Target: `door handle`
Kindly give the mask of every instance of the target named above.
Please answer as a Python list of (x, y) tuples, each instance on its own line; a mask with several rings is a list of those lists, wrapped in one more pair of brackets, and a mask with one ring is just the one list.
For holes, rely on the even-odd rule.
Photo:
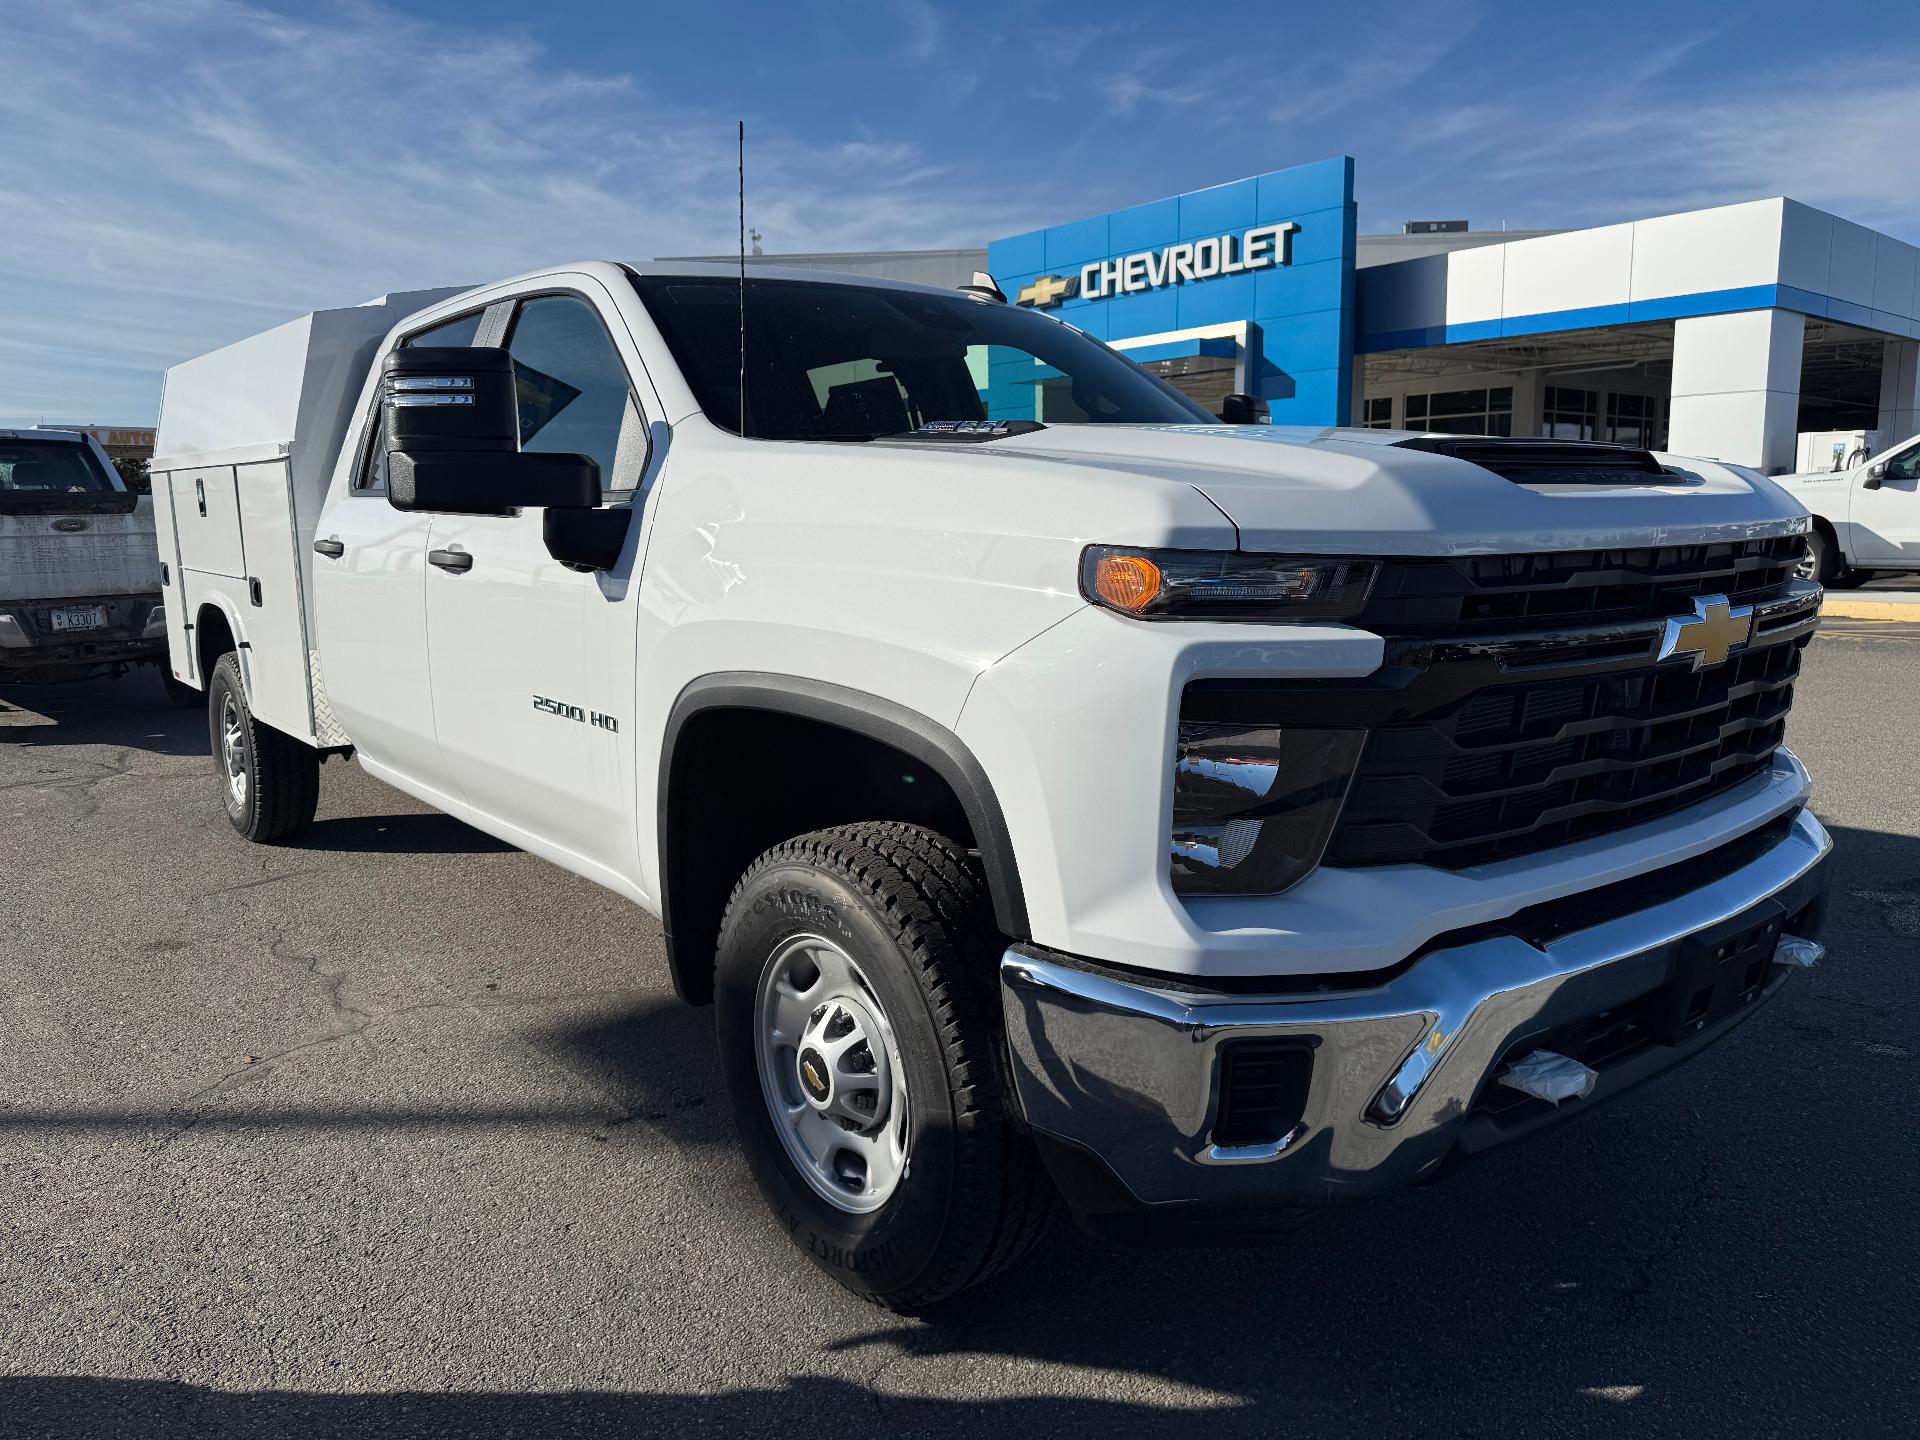
[(471, 569), (473, 562), (472, 554), (463, 550), (439, 549), (430, 552), (428, 558), (430, 564), (452, 573), (463, 573)]
[(315, 552), (329, 558), (338, 558), (343, 556), (346, 546), (336, 538), (327, 538), (314, 541), (313, 548)]
[(197, 478), (195, 482), (196, 488), (198, 513), (202, 518), (207, 515), (207, 505), (203, 478)]

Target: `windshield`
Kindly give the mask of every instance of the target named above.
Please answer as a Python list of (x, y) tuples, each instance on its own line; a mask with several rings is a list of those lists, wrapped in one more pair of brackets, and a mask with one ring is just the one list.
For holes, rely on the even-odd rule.
[(0, 495), (23, 498), (114, 493), (118, 488), (95, 460), (88, 446), (67, 441), (39, 441), (0, 438)]
[[(862, 441), (909, 431), (934, 420), (1040, 420), (1047, 424), (1214, 424), (1214, 418), (1164, 382), (1066, 324), (1027, 310), (971, 297), (811, 281), (749, 279), (745, 286), (747, 376), (746, 433), (754, 438)], [(727, 430), (740, 431), (740, 282), (723, 277), (637, 276), (634, 282), (708, 419)]]

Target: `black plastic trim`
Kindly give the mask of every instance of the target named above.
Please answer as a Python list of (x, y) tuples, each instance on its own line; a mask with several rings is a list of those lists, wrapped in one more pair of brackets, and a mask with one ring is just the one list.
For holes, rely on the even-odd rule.
[(680, 857), (673, 848), (673, 760), (680, 731), (696, 716), (716, 710), (764, 711), (794, 716), (834, 726), (893, 747), (931, 769), (954, 791), (972, 831), (988, 881), (997, 927), (1010, 939), (1027, 939), (1030, 925), (1011, 835), (989, 778), (975, 757), (951, 731), (907, 707), (867, 693), (821, 681), (766, 672), (721, 672), (692, 681), (676, 700), (663, 734), (658, 783), (659, 902), (673, 982), (681, 997), (703, 1003), (711, 986), (710, 956), (690, 957), (675, 944), (672, 902), (678, 868), (699, 863), (699, 857)]

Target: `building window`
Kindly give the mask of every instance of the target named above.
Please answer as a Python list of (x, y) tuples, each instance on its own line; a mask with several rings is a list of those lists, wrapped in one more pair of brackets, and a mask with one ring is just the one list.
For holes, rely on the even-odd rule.
[(1541, 432), (1542, 437), (1564, 440), (1591, 441), (1597, 437), (1597, 408), (1598, 392), (1564, 387), (1544, 386)]
[(1605, 438), (1610, 442), (1650, 449), (1665, 449), (1666, 439), (1663, 406), (1659, 397), (1620, 393), (1609, 394), (1606, 410)]
[(1406, 429), (1451, 434), (1478, 434), (1506, 437), (1512, 434), (1512, 387), (1496, 387), (1484, 389), (1449, 391), (1405, 396)]
[(1144, 367), (1160, 377), (1214, 415), (1221, 413), (1226, 395), (1236, 392), (1236, 363), (1232, 358), (1202, 355), (1173, 358), (1146, 362)]
[(1361, 424), (1363, 428), (1393, 429), (1392, 415), (1393, 400), (1392, 396), (1377, 396), (1364, 398)]

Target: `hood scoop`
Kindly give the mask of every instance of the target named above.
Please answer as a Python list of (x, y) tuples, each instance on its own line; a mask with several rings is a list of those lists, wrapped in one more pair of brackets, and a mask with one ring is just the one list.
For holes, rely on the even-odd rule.
[(1397, 448), (1426, 451), (1466, 461), (1519, 485), (1669, 485), (1682, 478), (1664, 469), (1648, 450), (1606, 443), (1545, 440), (1512, 439), (1478, 436), (1419, 436), (1395, 442)]

